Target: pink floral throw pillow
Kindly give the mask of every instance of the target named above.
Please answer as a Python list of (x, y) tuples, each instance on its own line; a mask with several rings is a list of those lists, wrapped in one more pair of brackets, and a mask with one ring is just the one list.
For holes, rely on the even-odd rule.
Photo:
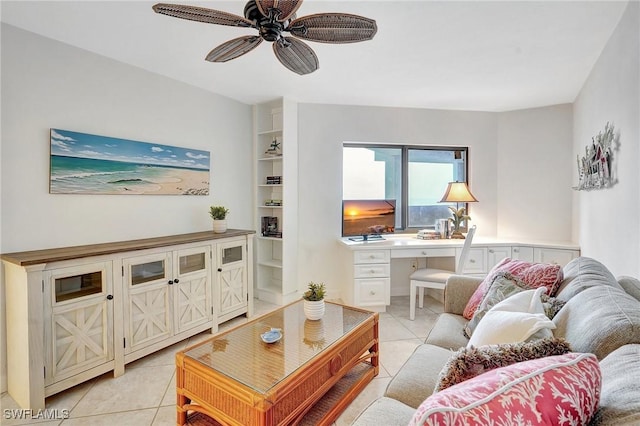
[(554, 296), (560, 283), (563, 279), (563, 272), (561, 266), (556, 264), (534, 263), (509, 258), (505, 258), (495, 266), (494, 266), (478, 287), (468, 302), (463, 313), (464, 318), (471, 319), (482, 301), (495, 277), (498, 272), (508, 272), (517, 277), (532, 289), (543, 286), (547, 288), (546, 294), (550, 296)]
[(599, 404), (601, 385), (601, 373), (596, 355), (585, 353), (569, 353), (567, 354), (526, 361), (495, 369), (433, 394), (420, 405), (409, 424), (427, 426), (461, 424), (483, 426), (491, 424), (504, 425), (547, 425), (588, 424), (595, 413)]

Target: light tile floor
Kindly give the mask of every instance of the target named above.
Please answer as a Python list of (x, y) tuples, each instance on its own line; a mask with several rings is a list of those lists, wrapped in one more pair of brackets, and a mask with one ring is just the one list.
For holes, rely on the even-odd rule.
[[(46, 402), (47, 414), (57, 414), (58, 419), (45, 418), (16, 420), (11, 414), (18, 406), (7, 393), (2, 394), (0, 404), (2, 409), (0, 424), (7, 426), (33, 424), (44, 426), (103, 426), (117, 425), (122, 426), (160, 426), (176, 424), (175, 396), (175, 353), (212, 335), (205, 332), (127, 365), (125, 374), (117, 378), (108, 373), (48, 398)], [(424, 309), (417, 309), (415, 322), (409, 320), (409, 296), (391, 297), (391, 303), (386, 312), (380, 314), (380, 373), (363, 391), (335, 422), (335, 426), (349, 426), (361, 411), (374, 400), (383, 394), (388, 383), (418, 345), (422, 343), (431, 329), (438, 314), (442, 312), (442, 303), (430, 297), (426, 297)], [(270, 311), (278, 306), (255, 300), (255, 317)], [(246, 317), (239, 317), (221, 325), (220, 332), (246, 321)], [(64, 410), (68, 410), (69, 418), (63, 419)]]

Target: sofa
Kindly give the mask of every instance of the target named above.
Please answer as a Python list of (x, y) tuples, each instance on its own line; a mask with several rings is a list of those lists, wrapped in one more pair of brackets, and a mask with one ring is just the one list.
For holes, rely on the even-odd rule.
[[(564, 304), (552, 319), (555, 326), (552, 336), (566, 340), (573, 352), (594, 354), (601, 373), (599, 401), (591, 418), (589, 425), (640, 425), (640, 281), (631, 277), (614, 277), (606, 267), (596, 260), (586, 257), (577, 257), (561, 269), (562, 276), (554, 296)], [(355, 420), (354, 425), (360, 426), (379, 425), (406, 425), (411, 423), (416, 410), (429, 396), (436, 397), (434, 390), (441, 376), (441, 372), (455, 351), (467, 346), (469, 340), (462, 331), (468, 322), (462, 315), (469, 300), (484, 279), (454, 274), (447, 282), (444, 291), (444, 308), (424, 343), (419, 346), (389, 383), (383, 396), (371, 403)], [(446, 391), (454, 391), (455, 385)]]

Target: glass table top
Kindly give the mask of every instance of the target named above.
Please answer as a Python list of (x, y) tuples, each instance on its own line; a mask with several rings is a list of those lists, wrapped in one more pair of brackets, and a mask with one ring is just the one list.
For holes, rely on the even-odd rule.
[[(307, 320), (304, 314), (302, 301), (298, 301), (206, 341), (185, 351), (185, 356), (195, 360), (214, 370), (227, 376), (244, 385), (262, 393), (266, 392), (350, 331), (373, 317), (374, 313), (355, 309), (329, 302), (325, 302), (325, 314), (323, 318), (315, 321)], [(273, 328), (282, 329), (282, 338), (274, 343), (264, 343), (260, 335), (269, 331)]]

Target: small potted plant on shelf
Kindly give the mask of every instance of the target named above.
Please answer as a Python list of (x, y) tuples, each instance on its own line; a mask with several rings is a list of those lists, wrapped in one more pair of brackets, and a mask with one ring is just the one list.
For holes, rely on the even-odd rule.
[(226, 232), (227, 228), (227, 224), (226, 217), (230, 210), (222, 206), (210, 206), (210, 212), (209, 210), (210, 215), (213, 220), (213, 232), (218, 233), (222, 233)]
[(305, 316), (310, 320), (320, 320), (324, 314), (325, 310), (324, 298), (326, 290), (324, 283), (309, 282), (308, 289), (303, 295)]

